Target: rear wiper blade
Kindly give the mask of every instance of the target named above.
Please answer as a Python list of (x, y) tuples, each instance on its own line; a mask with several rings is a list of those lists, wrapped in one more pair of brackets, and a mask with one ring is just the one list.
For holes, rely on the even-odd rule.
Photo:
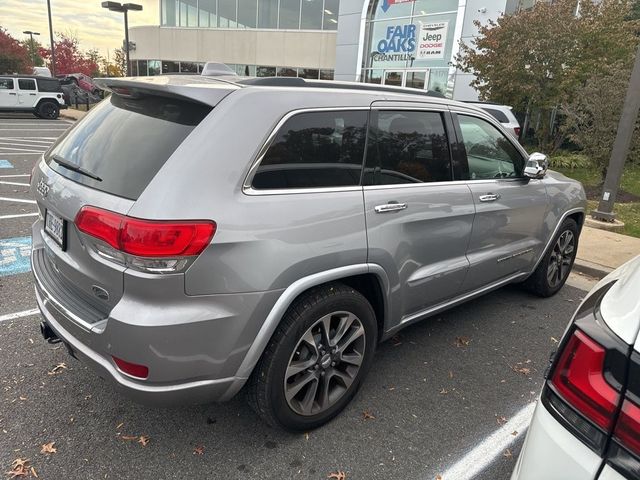
[(69, 162), (63, 158), (55, 154), (50, 157), (55, 161), (55, 162), (64, 167), (68, 169), (76, 172), (86, 176), (100, 182), (103, 180), (96, 175), (81, 167), (75, 164)]

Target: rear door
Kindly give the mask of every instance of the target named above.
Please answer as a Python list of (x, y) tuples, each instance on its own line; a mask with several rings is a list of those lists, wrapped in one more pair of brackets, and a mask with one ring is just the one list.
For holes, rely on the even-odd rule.
[(15, 83), (14, 79), (10, 78), (0, 78), (0, 108), (9, 108), (14, 107), (18, 104), (17, 93), (15, 87)]
[(514, 145), (514, 140), (503, 133), (493, 122), (473, 112), (465, 113), (453, 114), (458, 136), (465, 150), (468, 171), (462, 173), (472, 194), (476, 212), (467, 253), (470, 266), (464, 285), (464, 291), (471, 291), (520, 273), (529, 271), (542, 253), (544, 247), (542, 229), (548, 206), (547, 194), (543, 181), (526, 178), (523, 174), (526, 161), (524, 153)]
[[(89, 205), (122, 214), (126, 214), (149, 183), (183, 141), (211, 110), (210, 106), (179, 99), (143, 94), (127, 99), (114, 94), (97, 106), (81, 121), (59, 138), (36, 171), (32, 182), (34, 192), (43, 220), (34, 225), (34, 259), (42, 262), (41, 268), (34, 268), (35, 273), (48, 271), (55, 282), (66, 287), (66, 295), (71, 291), (77, 298), (91, 298), (97, 309), (107, 313), (122, 296), (124, 266), (117, 261), (119, 253), (105, 243), (94, 241), (77, 229), (74, 221), (82, 206)], [(76, 171), (79, 166), (85, 173)]]
[(454, 182), (452, 177), (451, 132), (451, 118), (447, 108), (436, 104), (384, 104), (374, 103), (371, 112), (364, 180), (364, 194), (368, 241), (368, 261), (383, 266), (389, 278), (392, 298), (392, 321), (408, 321), (430, 307), (453, 297), (459, 292), (468, 269), (468, 262), (465, 255), (474, 215), (474, 204), (469, 189), (464, 182)]
[(27, 107), (31, 107), (35, 105), (37, 98), (37, 88), (35, 79), (17, 79), (18, 87), (18, 102), (19, 106)]

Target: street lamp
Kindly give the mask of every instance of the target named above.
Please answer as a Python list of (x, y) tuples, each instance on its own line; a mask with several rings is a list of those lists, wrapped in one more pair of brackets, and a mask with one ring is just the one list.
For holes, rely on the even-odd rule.
[(129, 44), (128, 27), (128, 11), (142, 11), (143, 9), (142, 5), (130, 3), (123, 4), (116, 2), (110, 1), (106, 1), (101, 3), (102, 7), (115, 12), (124, 12), (125, 41), (126, 67), (127, 76), (130, 76)]
[(49, 25), (50, 44), (51, 48), (51, 73), (54, 78), (56, 75), (56, 64), (55, 53), (54, 36), (52, 24), (52, 18), (50, 0), (47, 0), (48, 21)]
[(36, 60), (35, 57), (35, 52), (33, 36), (35, 35), (38, 36), (41, 34), (39, 32), (27, 31), (23, 31), (23, 34), (27, 34), (30, 35), (30, 47), (31, 51), (32, 61), (35, 65)]

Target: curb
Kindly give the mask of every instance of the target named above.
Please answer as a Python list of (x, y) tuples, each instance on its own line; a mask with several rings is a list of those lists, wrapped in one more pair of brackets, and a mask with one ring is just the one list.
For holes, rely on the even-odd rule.
[(602, 279), (603, 278), (614, 270), (614, 269), (595, 263), (580, 259), (576, 258), (574, 262), (573, 269), (574, 272), (578, 272), (598, 279)]

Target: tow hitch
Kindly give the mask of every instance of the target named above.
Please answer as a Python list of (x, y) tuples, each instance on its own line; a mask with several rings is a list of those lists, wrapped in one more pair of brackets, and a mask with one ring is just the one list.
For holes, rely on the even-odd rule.
[(47, 342), (51, 344), (59, 343), (61, 340), (55, 333), (48, 324), (44, 322), (40, 322), (40, 328), (42, 335)]

